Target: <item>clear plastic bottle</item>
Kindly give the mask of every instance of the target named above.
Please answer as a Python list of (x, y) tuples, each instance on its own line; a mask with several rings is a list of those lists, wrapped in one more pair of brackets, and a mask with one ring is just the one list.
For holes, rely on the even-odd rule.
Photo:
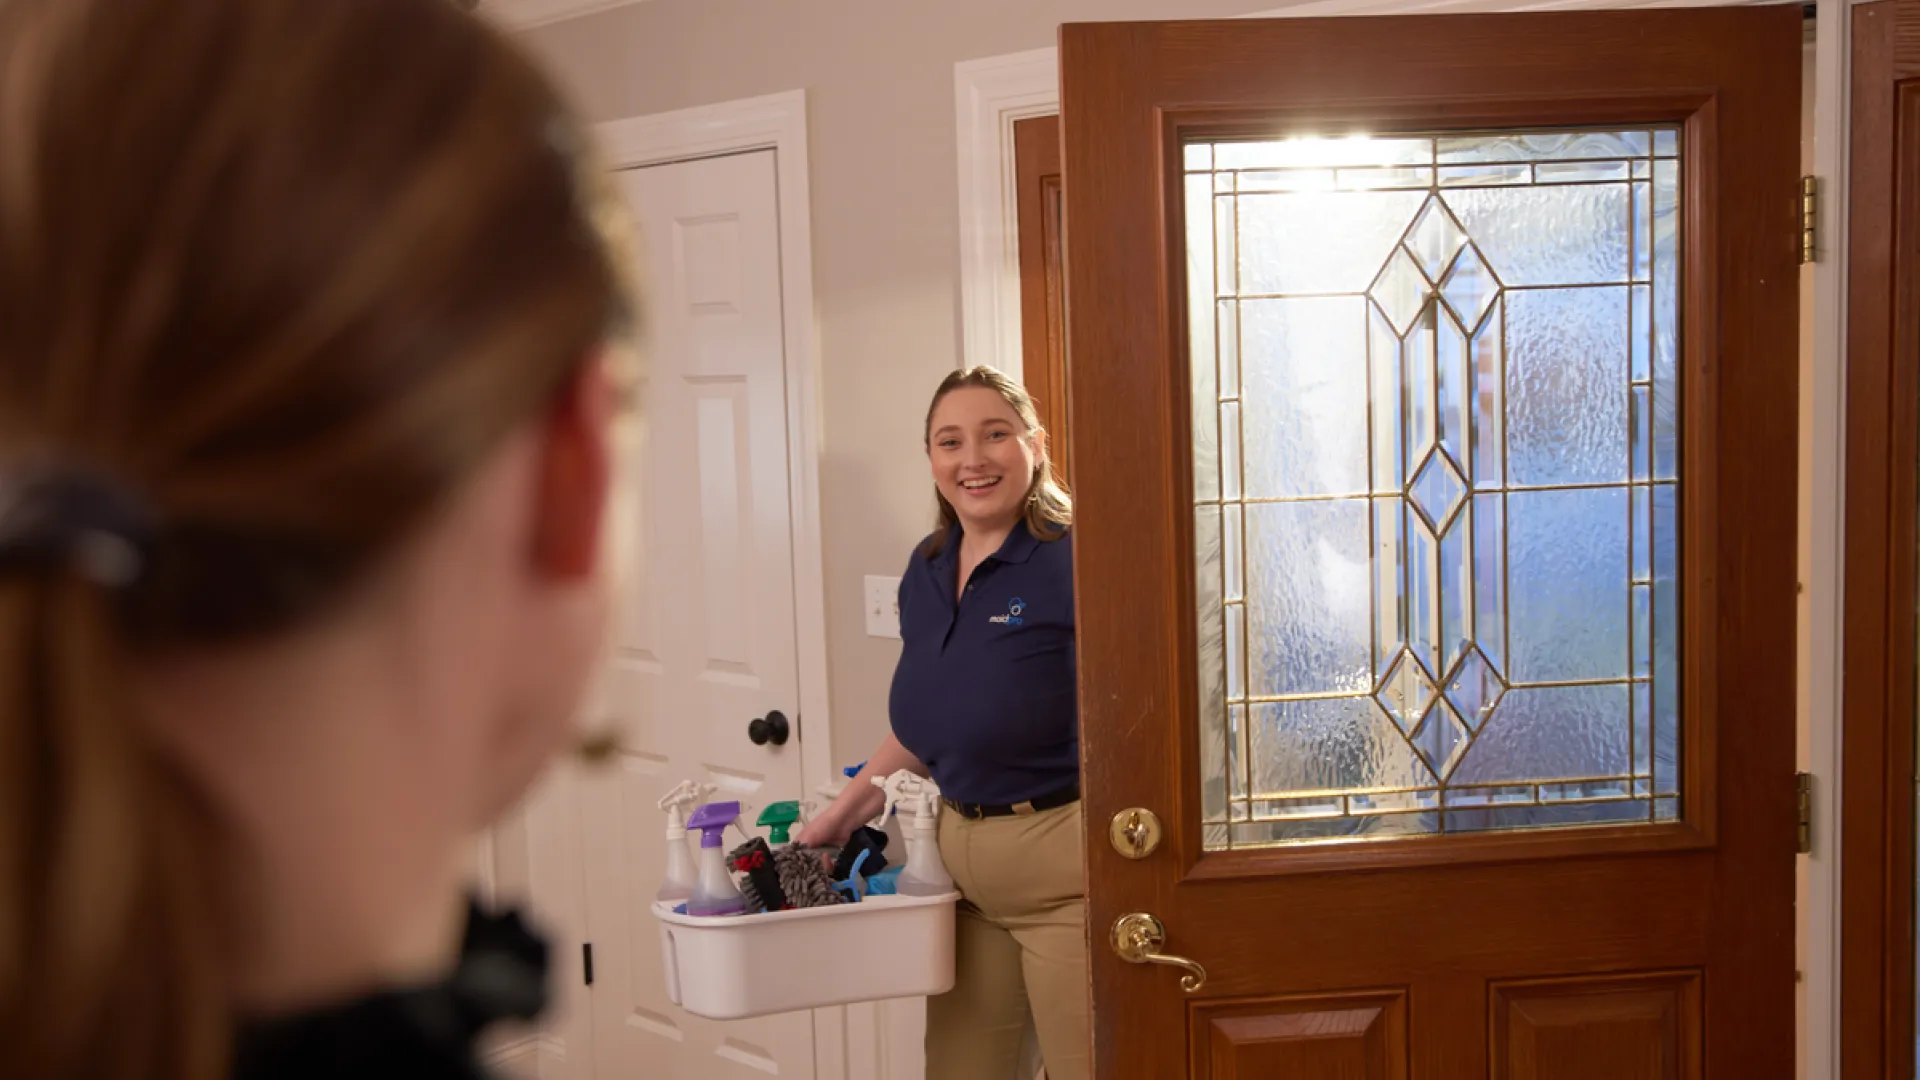
[(687, 838), (689, 809), (698, 805), (713, 792), (713, 786), (683, 781), (658, 802), (659, 807), (668, 817), (664, 836), (667, 847), (665, 877), (656, 895), (657, 900), (673, 906), (686, 901), (693, 895), (698, 879), (698, 871)]
[(689, 829), (701, 832), (701, 847), (697, 880), (687, 904), (687, 914), (694, 916), (727, 916), (744, 914), (747, 906), (744, 895), (734, 883), (726, 867), (722, 848), (724, 829), (739, 817), (738, 801), (706, 803), (695, 811), (688, 823)]

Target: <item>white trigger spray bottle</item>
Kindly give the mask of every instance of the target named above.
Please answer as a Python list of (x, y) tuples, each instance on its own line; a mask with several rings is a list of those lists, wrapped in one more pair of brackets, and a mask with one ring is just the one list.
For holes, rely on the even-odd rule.
[(667, 844), (666, 876), (657, 894), (657, 899), (670, 905), (684, 902), (692, 896), (698, 881), (698, 872), (688, 845), (688, 819), (691, 809), (705, 802), (715, 792), (715, 786), (683, 780), (660, 800), (658, 806), (668, 816), (665, 837)]
[(937, 835), (938, 786), (930, 779), (921, 777), (909, 770), (902, 769), (886, 777), (874, 777), (871, 781), (885, 792), (888, 811), (897, 808), (912, 817), (908, 847), (908, 862), (897, 878), (897, 891), (902, 895), (925, 896), (943, 895), (954, 891), (954, 883), (940, 856)]

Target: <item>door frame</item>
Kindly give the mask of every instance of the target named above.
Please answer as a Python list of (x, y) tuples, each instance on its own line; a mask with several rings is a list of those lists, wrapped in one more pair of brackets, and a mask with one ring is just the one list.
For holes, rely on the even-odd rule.
[(1866, 4), (1853, 10), (1856, 53), (1851, 86), (1854, 132), (1850, 194), (1858, 210), (1849, 262), (1850, 354), (1847, 412), (1847, 571), (1846, 742), (1849, 751), (1841, 788), (1846, 810), (1854, 824), (1845, 838), (1848, 858), (1841, 943), (1847, 1075), (1890, 1079), (1914, 1075), (1915, 889), (1915, 475), (1920, 446), (1920, 376), (1911, 357), (1920, 345), (1920, 309), (1913, 300), (1917, 225), (1912, 213), (1920, 199), (1920, 176), (1899, 174), (1893, 139), (1915, 137), (1917, 99), (1897, 86), (1920, 77), (1920, 2)]
[[(774, 151), (781, 255), (781, 297), (798, 692), (799, 742), (802, 778), (835, 773), (828, 677), (823, 549), (819, 478), (822, 455), (819, 350), (813, 291), (806, 93), (798, 90), (594, 124), (601, 166), (617, 171), (762, 150)], [(546, 1031), (504, 1041), (487, 1052), (488, 1062), (509, 1075), (554, 1079), (585, 1076), (593, 1058), (587, 1047), (567, 1044), (591, 1039), (591, 1011), (579, 969), (579, 945), (586, 931), (583, 852), (577, 835), (584, 826), (579, 790), (583, 767), (570, 761), (559, 764), (527, 800), (478, 843), (482, 893), (505, 892), (531, 903), (555, 932), (554, 973), (556, 1020)], [(849, 1068), (849, 1060), (873, 1060), (874, 1054), (848, 1051), (877, 1026), (834, 1009), (814, 1011), (814, 1066), (821, 1080), (881, 1080), (882, 1074)]]
[[(1822, 242), (1812, 269), (1814, 367), (1802, 389), (1810, 449), (1805, 513), (1812, 526), (1801, 555), (1802, 627), (1807, 653), (1796, 705), (1807, 741), (1802, 767), (1814, 776), (1812, 853), (1803, 860), (1804, 893), (1798, 909), (1802, 1006), (1797, 1075), (1808, 1080), (1840, 1080), (1841, 857), (1841, 700), (1844, 525), (1848, 163), (1851, 10), (1856, 0), (1816, 0), (1813, 174), (1822, 178), (1819, 205)], [(1049, 47), (955, 64), (955, 87), (961, 254), (962, 348), (965, 365), (989, 364), (1019, 378), (1023, 372), (1014, 122), (1059, 112), (1058, 49)], [(1701, 6), (1699, 0), (1311, 0), (1293, 7), (1252, 13), (1241, 18), (1270, 18)], [(1730, 7), (1767, 0), (1732, 0)]]
[[(829, 692), (823, 531), (819, 487), (822, 456), (822, 419), (820, 352), (814, 300), (806, 92), (802, 89), (596, 124), (595, 137), (607, 168), (621, 170), (764, 150), (774, 151), (778, 205), (792, 549), (799, 698), (798, 714), (802, 782), (837, 775)], [(888, 1046), (903, 1041), (892, 1029), (910, 1026), (913, 1018), (888, 1014), (871, 1004), (813, 1010), (814, 1068), (819, 1080), (881, 1080), (885, 1073), (870, 1070)], [(905, 1042), (917, 1049), (918, 1028), (904, 1033)]]

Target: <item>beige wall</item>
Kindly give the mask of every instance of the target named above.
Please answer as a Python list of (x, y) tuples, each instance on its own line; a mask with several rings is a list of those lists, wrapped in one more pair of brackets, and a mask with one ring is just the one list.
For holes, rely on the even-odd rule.
[(920, 439), (926, 399), (941, 377), (959, 362), (957, 173), (953, 67), (955, 62), (1048, 46), (1060, 22), (1230, 15), (1275, 8), (1278, 0), (654, 0), (531, 30), (527, 38), (569, 85), (578, 105), (598, 122), (802, 88), (809, 96), (813, 248), (824, 414), (821, 490), (834, 747), (845, 763), (862, 759), (886, 732), (886, 697), (898, 643), (866, 636), (861, 601), (865, 574), (899, 575), (912, 545), (930, 525), (932, 502)]

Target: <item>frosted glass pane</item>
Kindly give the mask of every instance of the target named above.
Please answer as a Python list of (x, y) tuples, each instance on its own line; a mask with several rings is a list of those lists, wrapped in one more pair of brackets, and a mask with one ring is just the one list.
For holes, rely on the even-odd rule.
[(1507, 611), (1505, 506), (1506, 495), (1477, 495), (1473, 501), (1472, 515), (1475, 601), (1474, 624), (1474, 640), (1496, 672), (1507, 669)]
[(1680, 217), (1678, 200), (1679, 162), (1662, 160), (1655, 163), (1654, 196), (1653, 327), (1654, 433), (1654, 468), (1657, 479), (1677, 479), (1679, 464), (1678, 428), (1680, 412), (1678, 368), (1679, 314), (1678, 262)]
[[(1194, 495), (1199, 502), (1220, 498), (1217, 413), (1218, 361), (1212, 313), (1215, 302), (1214, 217), (1208, 175), (1198, 174), (1186, 176), (1186, 197), (1188, 313), (1191, 384)], [(1194, 160), (1189, 146), (1189, 161)]]
[(1635, 382), (1647, 382), (1651, 377), (1652, 310), (1652, 291), (1649, 286), (1637, 285), (1632, 288), (1630, 347), (1632, 377)]
[(1215, 224), (1213, 242), (1215, 254), (1214, 278), (1219, 295), (1232, 295), (1239, 290), (1239, 257), (1238, 252), (1240, 223), (1237, 200), (1232, 197), (1215, 197), (1213, 203)]
[(1259, 696), (1317, 693), (1363, 693), (1372, 689), (1368, 499), (1255, 504), (1246, 507), (1248, 554), (1248, 623), (1252, 694)]
[(1438, 161), (1442, 163), (1500, 161), (1545, 161), (1635, 157), (1650, 154), (1650, 133), (1646, 131), (1607, 132), (1583, 131), (1540, 133), (1504, 133), (1438, 140)]
[(1403, 586), (1405, 567), (1404, 511), (1399, 499), (1373, 500), (1374, 528), (1374, 553), (1373, 557), (1375, 617), (1375, 675), (1384, 677), (1406, 644), (1408, 628), (1407, 600)]
[(1378, 190), (1398, 188), (1403, 189), (1415, 188), (1424, 191), (1432, 186), (1432, 168), (1343, 168), (1336, 171), (1336, 187), (1341, 190)]
[(1490, 186), (1532, 183), (1532, 166), (1521, 164), (1494, 164), (1489, 165), (1443, 166), (1438, 171), (1440, 187), (1465, 186)]
[(1663, 795), (1678, 792), (1680, 694), (1682, 689), (1679, 656), (1678, 493), (1675, 487), (1665, 485), (1654, 488), (1652, 522), (1653, 573), (1652, 590), (1652, 678), (1654, 741), (1653, 777), (1655, 793)]
[(1247, 498), (1263, 498), (1360, 494), (1368, 490), (1367, 312), (1364, 297), (1241, 300), (1244, 457)]
[(1505, 395), (1504, 303), (1496, 302), (1472, 341), (1473, 391), (1474, 408), (1470, 420), (1472, 430), (1473, 484), (1478, 489), (1501, 488), (1506, 484)]
[(1398, 492), (1405, 482), (1406, 466), (1403, 438), (1404, 417), (1401, 409), (1402, 365), (1400, 340), (1376, 305), (1368, 304), (1368, 360), (1372, 382), (1369, 426), (1371, 431), (1373, 490), (1380, 493)]
[(1322, 168), (1430, 164), (1433, 152), (1431, 140), (1423, 138), (1398, 139), (1358, 136), (1351, 138), (1322, 138), (1306, 137), (1256, 141), (1214, 143), (1217, 169)]
[(1510, 681), (1517, 683), (1626, 678), (1628, 661), (1628, 549), (1627, 488), (1514, 492), (1507, 496), (1508, 632), (1511, 654)]
[(1443, 197), (1505, 285), (1527, 287), (1625, 282), (1628, 268), (1628, 184), (1617, 184), (1469, 189), (1448, 189)]
[(1437, 392), (1439, 404), (1438, 439), (1441, 449), (1463, 470), (1471, 470), (1471, 423), (1476, 404), (1472, 398), (1469, 372), (1471, 366), (1466, 335), (1451, 313), (1437, 309), (1435, 321), (1436, 326)]
[(1625, 180), (1631, 177), (1630, 164), (1624, 160), (1601, 162), (1542, 163), (1534, 166), (1535, 181), (1542, 184), (1559, 183), (1576, 183)]
[(1219, 407), (1220, 494), (1223, 499), (1236, 500), (1243, 497), (1243, 481), (1241, 405), (1238, 401), (1222, 403)]
[(1308, 295), (1365, 291), (1379, 273), (1428, 194), (1422, 191), (1390, 191), (1384, 192), (1241, 195), (1242, 295)]
[(1206, 156), (1188, 152), (1189, 302), (1193, 317), (1197, 564), (1202, 641), (1203, 841), (1210, 849), (1329, 839), (1676, 820), (1683, 763), (1679, 593), (1681, 165), (1670, 130), (1627, 129), (1216, 144)]
[(1216, 339), (1218, 352), (1218, 396), (1223, 399), (1240, 397), (1240, 359), (1239, 302), (1230, 299), (1219, 302), (1217, 317)]
[(1628, 461), (1628, 371), (1625, 334), (1628, 297), (1625, 287), (1518, 291), (1507, 296), (1507, 432), (1510, 482), (1518, 486), (1618, 483), (1626, 480)]
[(1335, 190), (1337, 186), (1335, 170), (1330, 169), (1289, 169), (1283, 170), (1248, 171), (1235, 174), (1220, 174), (1236, 176), (1238, 189), (1248, 192), (1298, 192)]
[(1620, 684), (1535, 688), (1516, 687), (1507, 693), (1479, 733), (1452, 778), (1458, 783), (1537, 782), (1566, 778), (1625, 776), (1629, 767), (1629, 684)]
[(1197, 673), (1200, 690), (1203, 820), (1223, 821), (1226, 814), (1226, 700), (1222, 577), (1225, 560), (1221, 542), (1221, 512), (1218, 506), (1196, 507), (1196, 601), (1201, 613), (1197, 628)]
[(1367, 697), (1300, 700), (1256, 705), (1250, 713), (1255, 797), (1273, 793), (1334, 789), (1408, 789), (1433, 785), (1432, 777), (1395, 723)]

